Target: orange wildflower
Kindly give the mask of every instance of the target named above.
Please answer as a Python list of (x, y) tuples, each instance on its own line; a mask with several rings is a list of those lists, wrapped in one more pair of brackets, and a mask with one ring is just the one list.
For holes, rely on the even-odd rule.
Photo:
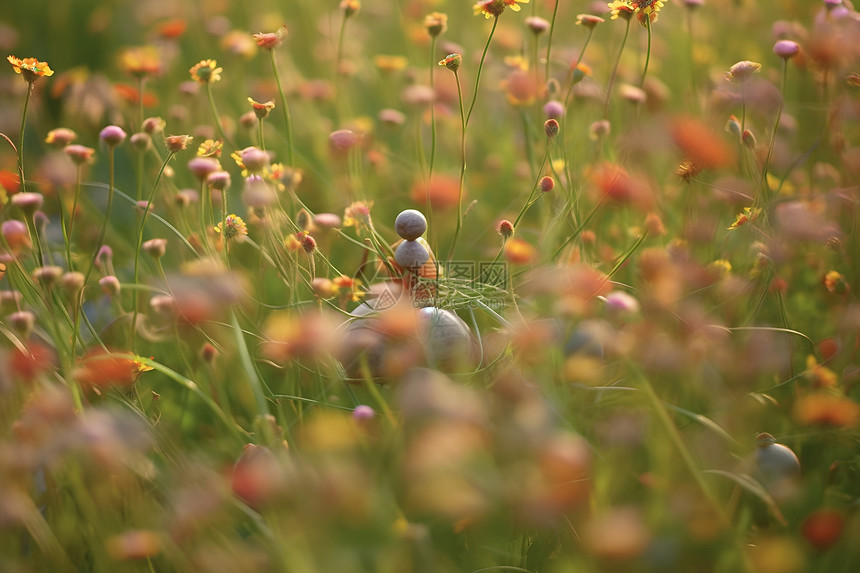
[(527, 264), (533, 261), (536, 257), (536, 250), (532, 245), (523, 239), (515, 238), (511, 238), (505, 242), (504, 249), (504, 255), (506, 260), (513, 264)]
[(14, 56), (10, 55), (6, 59), (13, 67), (15, 72), (22, 75), (27, 82), (31, 84), (39, 77), (45, 77), (53, 75), (53, 71), (47, 63), (39, 61), (35, 58), (28, 58), (20, 59)]
[(820, 391), (805, 395), (795, 402), (793, 410), (793, 416), (798, 423), (805, 425), (823, 425), (839, 427), (855, 427), (860, 421), (860, 405), (841, 393), (829, 391)]
[(252, 36), (258, 46), (266, 50), (272, 50), (282, 43), (283, 39), (288, 33), (287, 25), (284, 25), (274, 33), (254, 33)]
[(517, 12), (521, 10), (519, 4), (524, 4), (529, 3), (529, 0), (479, 0), (473, 7), (475, 16), (482, 13), (486, 19), (493, 18), (497, 18), (508, 8)]

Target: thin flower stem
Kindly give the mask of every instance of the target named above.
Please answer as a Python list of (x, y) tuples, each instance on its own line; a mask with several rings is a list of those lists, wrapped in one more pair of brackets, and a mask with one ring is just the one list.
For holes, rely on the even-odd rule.
[(538, 189), (540, 182), (539, 178), (542, 171), (548, 160), (549, 156), (551, 142), (548, 141), (546, 150), (541, 164), (537, 173), (537, 178), (533, 185), (530, 193), (525, 203), (518, 214), (513, 224), (515, 230), (520, 221), (530, 207), (535, 203), (537, 199), (533, 199), (536, 190)]
[(287, 162), (289, 166), (293, 166), (293, 138), (291, 117), (289, 108), (285, 94), (282, 87), (280, 76), (276, 62), (274, 50), (270, 51), (270, 59), (278, 90), (282, 109), (287, 137)]
[(461, 229), (463, 217), (462, 204), (462, 200), (466, 168), (466, 130), (468, 119), (464, 113), (464, 105), (462, 94), (461, 84), (458, 72), (456, 70), (454, 73), (457, 86), (459, 105), (461, 120), (461, 169), (459, 181), (458, 198), (458, 215), (456, 228), (449, 252), (448, 259), (452, 258)]
[[(146, 206), (141, 218), (138, 235), (137, 246), (135, 252), (133, 271), (134, 285), (139, 284), (139, 263), (140, 253), (142, 246), (146, 220), (152, 204), (158, 185), (167, 165), (176, 153), (170, 151), (166, 157), (159, 171), (148, 196)], [(139, 311), (139, 297), (136, 292), (134, 295), (133, 314), (129, 342), (130, 340), (130, 348), (133, 348), (136, 330), (136, 322)]]
[(85, 276), (84, 285), (86, 285), (91, 275), (96, 263), (97, 258), (105, 239), (108, 221), (110, 218), (114, 196), (115, 174), (115, 160), (114, 147), (110, 145), (108, 154), (109, 166), (109, 177), (108, 200), (104, 216), (93, 256), (87, 272)]
[(630, 20), (628, 19), (626, 23), (626, 27), (623, 39), (618, 54), (616, 58), (607, 88), (606, 98), (604, 106), (604, 119), (608, 119), (609, 115), (610, 103), (612, 91), (615, 81), (619, 64), (629, 35), (630, 27)]
[(144, 92), (145, 76), (141, 75), (139, 78), (138, 87), (138, 101), (139, 107), (138, 112), (139, 126), (142, 126), (144, 119)]
[(264, 152), (266, 149), (265, 145), (264, 132), (263, 119), (258, 117), (259, 140), (260, 144), (260, 149)]
[(695, 60), (694, 57), (694, 47), (693, 24), (694, 19), (693, 12), (695, 11), (687, 9), (688, 51), (688, 55), (690, 71), (691, 90), (695, 107), (698, 107), (698, 101)]
[(44, 265), (44, 257), (39, 233), (34, 220), (33, 216), (27, 216), (25, 218), (28, 229), (34, 248), (33, 254), (36, 265), (36, 267), (40, 267)]
[[(435, 101), (430, 105), (431, 117), (431, 145), (429, 166), (428, 175), (428, 185), (432, 178), (435, 160), (436, 148), (436, 140), (437, 136), (436, 132), (435, 115)], [(437, 65), (435, 60), (436, 46), (436, 37), (434, 36), (431, 40), (429, 70), (429, 86), (432, 92), (435, 96), (435, 75), (434, 71)]]
[(570, 72), (571, 76), (569, 84), (563, 102), (564, 114), (562, 118), (561, 135), (562, 139), (561, 143), (562, 155), (564, 162), (564, 168), (566, 175), (568, 181), (572, 181), (571, 172), (571, 161), (568, 161), (566, 140), (569, 104), (573, 89), (576, 84), (575, 80), (578, 67), (582, 61), (586, 50), (593, 36), (594, 28), (589, 26), (587, 37)]
[[(536, 179), (534, 183), (527, 199), (514, 221), (513, 226), (515, 232), (520, 221), (527, 211), (540, 197), (534, 198), (534, 194), (538, 187), (540, 182), (540, 175), (549, 160), (550, 154), (550, 141), (548, 141), (546, 150), (541, 164), (538, 170)], [(502, 246), (493, 260), (478, 277), (475, 281), (480, 283), (484, 278), (486, 272), (493, 267), (501, 259), (507, 239), (503, 239)]]
[(476, 103), (483, 66), (488, 49), (497, 27), (499, 19), (497, 15), (494, 19), (492, 28), (488, 36), (487, 41), (484, 47), (479, 65), (477, 69), (476, 76), (475, 86), (471, 102), (468, 113), (465, 118), (464, 125), (468, 125), (470, 119)]
[(777, 110), (769, 144), (768, 151), (762, 170), (761, 176), (758, 187), (760, 195), (763, 192), (765, 202), (769, 199), (770, 190), (767, 180), (768, 169), (770, 164), (775, 143), (776, 136), (781, 118), (784, 101), (787, 77), (788, 64), (788, 60), (784, 59), (783, 62), (782, 79), (779, 104)]
[(27, 114), (31, 95), (33, 91), (34, 85), (33, 83), (28, 83), (28, 87), (24, 102), (19, 139), (19, 145), (17, 150), (19, 175), (20, 177), (21, 192), (26, 192), (26, 181), (24, 171), (24, 160), (23, 156), (24, 150), (24, 140)]
[(207, 96), (212, 113), (218, 135), (226, 143), (227, 139), (223, 126), (222, 121), (215, 102), (213, 93), (212, 92), (211, 83), (207, 82), (205, 83)]
[(207, 204), (211, 204), (211, 196), (209, 192), (209, 188), (205, 180), (201, 184), (199, 208), (199, 222), (201, 235), (200, 239), (202, 248), (208, 251), (208, 243), (207, 239), (209, 226), (211, 222), (211, 216), (207, 218)]
[[(435, 236), (433, 222), (433, 211), (430, 191), (434, 168), (437, 143), (437, 133), (435, 117), (435, 101), (430, 105), (431, 117), (431, 145), (429, 166), (428, 171), (426, 201), (426, 213), (428, 224), (428, 239), (431, 233)], [(437, 39), (434, 35), (431, 39), (429, 70), (429, 85), (432, 92), (435, 96), (435, 69), (437, 65), (435, 56)]]
[(67, 267), (69, 271), (74, 271), (71, 254), (70, 221), (68, 223), (62, 196), (59, 192), (57, 196), (61, 219), (61, 226), (63, 235), (66, 257)]
[(652, 33), (650, 15), (646, 17), (647, 41), (647, 47), (645, 63), (640, 82), (640, 87), (644, 86), (644, 83), (647, 73), (650, 61), (652, 38)]
[(545, 69), (545, 77), (547, 81), (549, 80), (550, 58), (554, 29), (559, 5), (559, 0), (556, 0), (554, 7), (549, 30), (548, 35), (548, 39), (546, 56)]

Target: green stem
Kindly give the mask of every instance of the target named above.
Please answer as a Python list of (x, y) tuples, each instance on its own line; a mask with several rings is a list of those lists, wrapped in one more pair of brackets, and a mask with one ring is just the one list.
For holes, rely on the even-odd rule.
[[(430, 105), (431, 117), (431, 145), (429, 166), (428, 171), (426, 201), (426, 206), (428, 226), (428, 240), (431, 232), (435, 235), (433, 223), (433, 212), (430, 189), (432, 182), (436, 151), (437, 141), (437, 134), (435, 118), (435, 101)], [(434, 35), (431, 39), (429, 70), (429, 84), (432, 92), (435, 94), (435, 69), (437, 65), (435, 58), (437, 38)], [(439, 245), (433, 245), (431, 241), (431, 246), (436, 247)], [(419, 131), (420, 129), (420, 120), (419, 122)]]
[(762, 170), (761, 178), (758, 186), (759, 194), (763, 193), (765, 202), (769, 198), (770, 190), (767, 180), (767, 176), (771, 160), (784, 102), (786, 83), (787, 78), (788, 60), (784, 59), (783, 63), (782, 78), (779, 103), (772, 131), (767, 154)]
[(220, 115), (217, 108), (212, 91), (211, 82), (205, 82), (207, 96), (217, 132), (222, 141), (227, 141), (226, 135), (223, 126)]
[(274, 50), (270, 51), (270, 59), (278, 90), (282, 109), (287, 137), (287, 162), (289, 166), (293, 166), (293, 142), (292, 125), (289, 107), (282, 86), (280, 76), (276, 62)]
[(604, 106), (604, 119), (608, 119), (609, 117), (610, 102), (612, 91), (617, 74), (618, 67), (629, 35), (630, 25), (630, 19), (628, 19), (626, 23), (626, 27), (623, 39), (618, 54), (616, 58), (607, 88), (606, 98)]
[(647, 73), (650, 61), (651, 47), (652, 39), (652, 35), (650, 15), (646, 15), (647, 43), (646, 59), (644, 67), (640, 81), (640, 87), (644, 86), (644, 83)]
[[(146, 206), (141, 218), (138, 235), (137, 247), (135, 251), (134, 264), (133, 269), (134, 285), (137, 285), (139, 281), (139, 262), (146, 220), (161, 178), (168, 163), (176, 153), (170, 150), (162, 165), (148, 196)], [(136, 330), (136, 322), (139, 311), (139, 296), (134, 292), (133, 316), (131, 322), (130, 341), (130, 348), (133, 348)]]
[(468, 119), (464, 112), (463, 100), (460, 80), (458, 72), (454, 72), (457, 85), (461, 123), (461, 168), (459, 181), (458, 198), (458, 217), (455, 232), (449, 252), (448, 259), (452, 259), (462, 225), (463, 216), (462, 209), (462, 200), (465, 176), (466, 168), (466, 130)]
[(19, 137), (19, 144), (17, 152), (18, 158), (18, 167), (20, 179), (21, 192), (26, 192), (26, 182), (24, 172), (24, 161), (23, 157), (24, 149), (24, 140), (27, 114), (29, 105), (30, 97), (33, 91), (34, 83), (28, 83), (28, 87), (24, 102), (20, 132)]
[(547, 82), (549, 79), (550, 57), (551, 52), (552, 42), (555, 25), (558, 9), (559, 4), (559, 0), (556, 0), (554, 7), (549, 31), (548, 36), (548, 41), (546, 57), (545, 68), (545, 76)]
[(467, 125), (470, 119), (476, 103), (483, 66), (488, 49), (497, 27), (499, 18), (494, 16), (493, 25), (484, 47), (479, 65), (476, 74), (476, 78), (474, 92), (468, 113), (465, 119), (465, 125)]
[(114, 195), (115, 173), (115, 164), (114, 147), (110, 145), (108, 154), (109, 164), (109, 178), (108, 199), (104, 217), (102, 223), (98, 238), (90, 265), (85, 276), (84, 285), (86, 285), (91, 275), (96, 263), (97, 258), (105, 239), (108, 221), (110, 218)]
[(264, 133), (263, 118), (258, 118), (259, 141), (261, 150), (264, 151), (266, 150), (265, 144)]

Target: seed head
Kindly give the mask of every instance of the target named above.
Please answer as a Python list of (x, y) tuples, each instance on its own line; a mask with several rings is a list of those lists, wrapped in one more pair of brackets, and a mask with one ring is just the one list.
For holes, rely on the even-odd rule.
[(186, 149), (193, 142), (193, 137), (188, 135), (169, 135), (165, 140), (168, 151), (175, 153)]
[(513, 224), (509, 220), (503, 219), (498, 222), (496, 227), (497, 233), (503, 237), (503, 240), (507, 240), (513, 236), (515, 231)]
[(271, 51), (282, 43), (283, 39), (288, 33), (287, 25), (284, 25), (274, 33), (256, 33), (252, 35), (253, 39), (260, 48)]
[(740, 83), (746, 82), (752, 75), (760, 70), (762, 64), (750, 61), (741, 61), (731, 66), (730, 70), (726, 72), (725, 77), (727, 81), (736, 81)]
[(253, 109), (255, 116), (259, 119), (263, 119), (267, 118), (269, 114), (275, 107), (274, 101), (272, 100), (262, 103), (256, 101), (252, 98), (248, 96), (247, 100), (251, 105)]
[(460, 67), (462, 62), (462, 56), (457, 53), (453, 53), (448, 55), (437, 64), (443, 66), (452, 71), (456, 73)]

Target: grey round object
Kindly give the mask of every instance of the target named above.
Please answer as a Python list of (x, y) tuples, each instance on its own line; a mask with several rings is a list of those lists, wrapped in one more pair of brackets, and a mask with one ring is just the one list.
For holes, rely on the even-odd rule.
[(395, 251), (395, 260), (399, 266), (405, 269), (417, 268), (423, 266), (429, 259), (429, 253), (426, 248), (414, 240), (405, 240), (398, 245)]
[(461, 371), (470, 369), (474, 367), (474, 342), (471, 331), (464, 321), (454, 312), (436, 307), (426, 307), (417, 311), (421, 324), (421, 333), (422, 341), (425, 345), (428, 365), (446, 371)]
[(791, 480), (799, 478), (801, 474), (800, 462), (794, 452), (786, 446), (775, 443), (757, 447), (755, 458), (755, 465), (756, 475), (766, 487), (778, 484), (784, 480)]
[(414, 209), (408, 209), (403, 211), (396, 217), (395, 224), (395, 230), (398, 235), (407, 241), (413, 241), (422, 236), (427, 228), (426, 218), (421, 212)]

